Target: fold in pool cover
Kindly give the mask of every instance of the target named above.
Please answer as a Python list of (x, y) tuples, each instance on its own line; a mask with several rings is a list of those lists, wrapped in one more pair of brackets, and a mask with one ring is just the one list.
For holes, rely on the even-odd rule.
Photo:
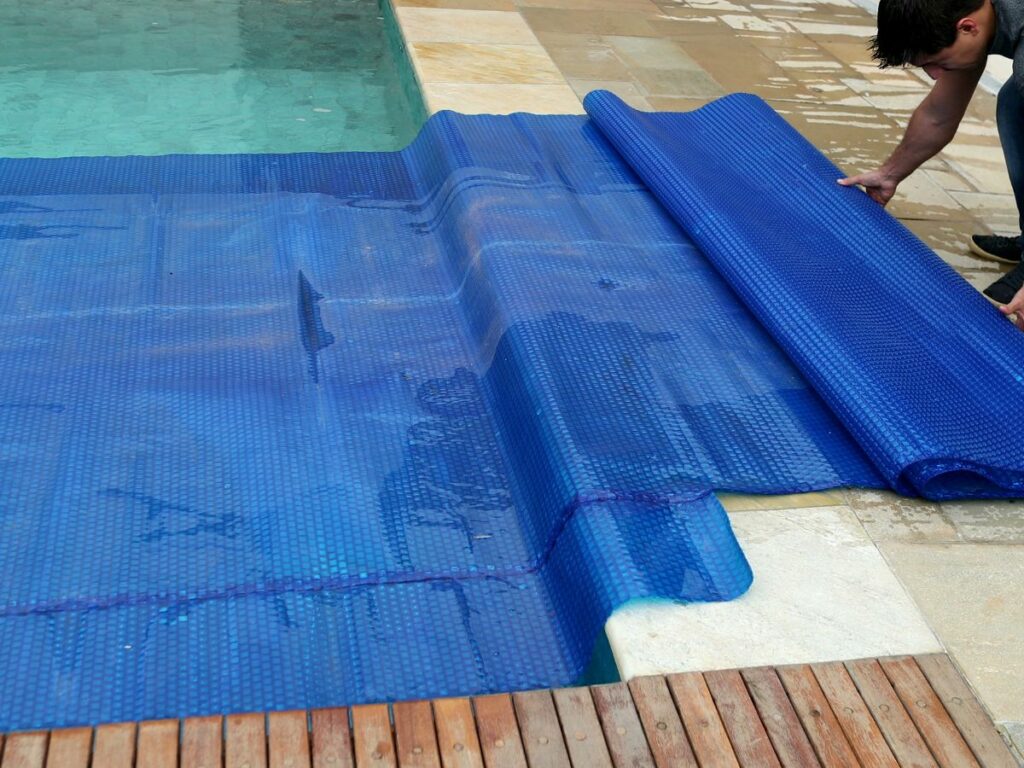
[(690, 115), (638, 115), (606, 93), (587, 98), (589, 116), (435, 116), (401, 153), (0, 160), (0, 648), (0, 730), (451, 695), (567, 684), (578, 675), (609, 612), (627, 600), (651, 595), (689, 601), (733, 599), (752, 577), (713, 491), (795, 492), (850, 484), (935, 496), (1020, 495), (1024, 460), (1009, 438), (1022, 419), (1023, 336), (864, 195), (834, 185), (838, 172), (756, 98), (731, 97)]

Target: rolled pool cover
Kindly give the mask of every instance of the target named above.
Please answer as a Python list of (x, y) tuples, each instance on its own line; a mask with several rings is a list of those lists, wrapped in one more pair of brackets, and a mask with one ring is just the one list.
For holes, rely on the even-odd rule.
[(608, 91), (595, 91), (584, 100), (586, 111), (601, 131), (775, 339), (858, 442), (889, 486), (902, 493), (937, 499), (977, 496), (1020, 497), (1024, 491), (1024, 337), (991, 304), (893, 217), (859, 190), (835, 183), (845, 175), (756, 95), (733, 94), (691, 113), (643, 113), (632, 109)]

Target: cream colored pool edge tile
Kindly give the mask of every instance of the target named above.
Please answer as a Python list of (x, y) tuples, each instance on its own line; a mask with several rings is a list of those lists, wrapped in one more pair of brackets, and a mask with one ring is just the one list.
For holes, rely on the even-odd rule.
[(421, 83), (470, 84), (547, 84), (564, 83), (565, 79), (545, 49), (539, 45), (504, 45), (465, 43), (412, 43), (408, 50)]
[(721, 492), (716, 494), (723, 507), (729, 512), (806, 508), (844, 505), (846, 500), (841, 490), (824, 491), (790, 494), (765, 495), (759, 494), (729, 493)]
[(730, 602), (680, 605), (665, 601), (638, 601), (618, 609), (606, 624), (606, 632), (622, 679), (648, 674), (827, 661), (863, 657), (936, 652), (944, 650), (916, 605), (849, 508), (823, 507), (808, 509), (740, 512), (729, 514), (736, 534), (754, 570), (754, 582), (748, 594)]
[(426, 8), (399, 6), (394, 10), (407, 42), (412, 43), (446, 42), (539, 45), (539, 41), (518, 11), (470, 10), (447, 8)]
[(566, 84), (428, 84), (423, 89), (428, 111), (432, 114), (442, 110), (453, 110), (468, 114), (510, 114), (516, 112), (527, 112), (535, 114), (583, 114), (583, 107), (573, 90)]

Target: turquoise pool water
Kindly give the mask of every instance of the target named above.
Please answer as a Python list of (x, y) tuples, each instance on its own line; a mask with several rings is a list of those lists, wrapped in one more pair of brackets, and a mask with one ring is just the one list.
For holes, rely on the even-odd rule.
[(244, 153), (399, 149), (413, 139), (425, 115), (386, 0), (39, 0), (0, 4), (0, 28), (5, 32), (0, 54), (0, 156), (17, 157), (191, 153)]

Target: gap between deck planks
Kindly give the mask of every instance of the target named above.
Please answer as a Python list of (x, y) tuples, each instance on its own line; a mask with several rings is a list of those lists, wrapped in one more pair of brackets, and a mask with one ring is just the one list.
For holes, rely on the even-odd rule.
[(599, 686), (319, 710), (201, 717), (0, 736), (0, 768), (511, 768), (616, 768), (620, 766), (663, 768), (758, 768), (803, 766), (842, 767), (1017, 768), (1017, 762), (957, 670), (945, 654), (670, 675)]

